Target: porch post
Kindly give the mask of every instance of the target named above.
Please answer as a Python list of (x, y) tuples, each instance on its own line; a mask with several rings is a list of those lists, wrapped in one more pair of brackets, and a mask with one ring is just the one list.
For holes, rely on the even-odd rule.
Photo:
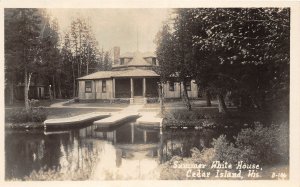
[(146, 95), (146, 78), (143, 78), (143, 90), (144, 104), (148, 103), (147, 102)]
[(97, 100), (97, 86), (96, 88), (97, 84), (96, 86), (96, 80), (93, 81), (94, 91), (94, 99)]
[(112, 81), (112, 93), (113, 93), (112, 97), (115, 98), (115, 78), (113, 78)]
[(146, 97), (146, 78), (143, 78), (143, 97)]
[(131, 105), (133, 102), (134, 91), (133, 84), (133, 78), (130, 78), (131, 94), (130, 103)]
[(144, 129), (143, 133), (144, 143), (147, 143), (147, 133)]

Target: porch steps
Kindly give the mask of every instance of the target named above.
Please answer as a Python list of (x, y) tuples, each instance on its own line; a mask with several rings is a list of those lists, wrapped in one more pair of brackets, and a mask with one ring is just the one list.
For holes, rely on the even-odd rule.
[(133, 99), (133, 103), (131, 104), (144, 104), (144, 97), (134, 97)]

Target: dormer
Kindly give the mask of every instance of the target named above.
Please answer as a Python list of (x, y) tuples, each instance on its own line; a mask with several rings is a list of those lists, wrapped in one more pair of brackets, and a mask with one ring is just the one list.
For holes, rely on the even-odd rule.
[(119, 63), (120, 61), (119, 65), (125, 65), (129, 63), (132, 59), (133, 58), (125, 57), (121, 57)]
[(128, 69), (138, 68), (143, 69), (148, 69), (154, 66), (156, 66), (158, 65), (156, 57), (154, 54), (149, 52), (143, 53), (139, 51), (137, 51), (133, 53), (125, 53), (119, 56), (119, 60), (113, 65), (113, 69), (119, 70)]
[(158, 64), (157, 65), (157, 61), (156, 57), (152, 57), (152, 65), (157, 66)]
[(157, 60), (156, 57), (145, 57), (144, 59), (150, 64), (154, 66), (155, 66), (159, 65), (157, 64)]

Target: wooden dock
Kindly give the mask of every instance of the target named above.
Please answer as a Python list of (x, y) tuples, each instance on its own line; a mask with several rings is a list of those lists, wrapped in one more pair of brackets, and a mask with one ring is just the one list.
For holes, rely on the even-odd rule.
[(49, 129), (63, 129), (79, 127), (85, 126), (88, 123), (90, 123), (96, 120), (102, 119), (111, 116), (111, 114), (110, 113), (98, 112), (92, 112), (94, 113), (83, 114), (75, 116), (65, 118), (49, 119), (45, 121), (44, 122), (44, 128), (48, 130)]
[(142, 117), (138, 118), (136, 122), (138, 124), (136, 125), (151, 126), (160, 127), (162, 126), (162, 122), (163, 118), (157, 117), (156, 118), (156, 113), (146, 112), (144, 113), (142, 113)]
[(119, 124), (127, 122), (133, 120), (134, 120), (140, 117), (139, 113), (135, 112), (131, 113), (127, 113), (123, 112), (122, 113), (114, 114), (113, 116), (103, 119), (96, 121), (92, 124), (97, 125), (97, 128), (112, 127), (117, 125), (121, 125)]

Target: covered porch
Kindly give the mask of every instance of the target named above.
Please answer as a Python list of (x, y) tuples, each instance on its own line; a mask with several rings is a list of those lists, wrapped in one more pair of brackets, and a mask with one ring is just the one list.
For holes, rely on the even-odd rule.
[(130, 103), (133, 104), (131, 103), (141, 102), (146, 103), (148, 97), (149, 98), (158, 97), (158, 86), (159, 78), (157, 77), (116, 77), (112, 79), (113, 84), (112, 82), (113, 89), (112, 87), (113, 93), (113, 98), (130, 98)]

